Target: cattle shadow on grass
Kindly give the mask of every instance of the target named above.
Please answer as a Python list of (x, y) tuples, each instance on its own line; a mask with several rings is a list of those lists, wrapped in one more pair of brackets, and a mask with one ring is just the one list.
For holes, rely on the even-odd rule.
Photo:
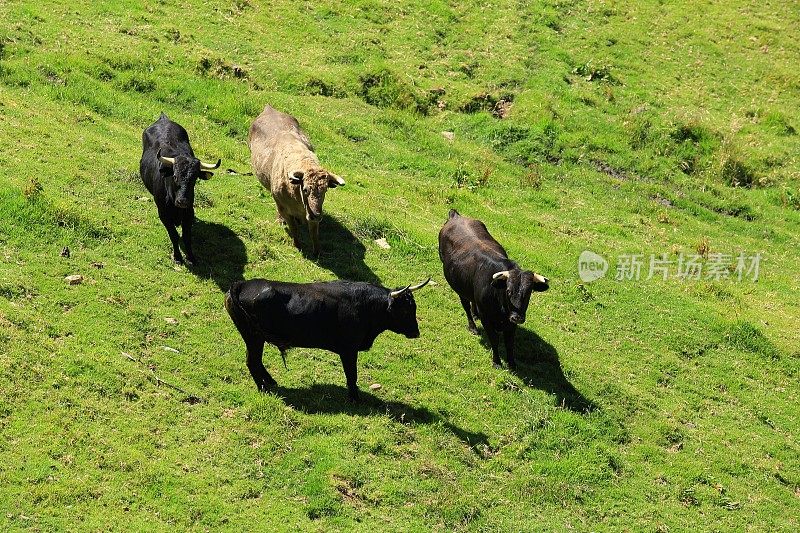
[(310, 238), (306, 228), (302, 227), (300, 232), (303, 243), (302, 252), (305, 257), (316, 262), (319, 266), (331, 271), (339, 279), (368, 282), (380, 285), (381, 281), (364, 261), (366, 253), (366, 246), (346, 227), (336, 218), (327, 214), (321, 221), (319, 231), (321, 253), (318, 258), (311, 256)]
[(206, 279), (212, 279), (223, 292), (227, 291), (233, 282), (243, 280), (244, 268), (247, 262), (247, 258), (245, 246), (239, 236), (226, 226), (218, 223), (196, 219), (193, 226), (193, 247), (198, 261), (197, 265), (190, 267), (190, 271), (197, 276)]
[[(519, 377), (526, 385), (546, 392), (556, 397), (558, 405), (575, 412), (584, 413), (598, 409), (596, 404), (582, 395), (569, 381), (563, 372), (556, 349), (536, 333), (523, 327), (517, 327), (515, 339), (515, 360), (518, 368), (508, 370)], [(491, 352), (491, 347), (483, 331), (480, 338), (483, 345)], [(501, 356), (504, 356), (504, 346), (501, 335)]]
[(276, 387), (275, 393), (282, 398), (285, 404), (297, 410), (310, 414), (331, 414), (344, 413), (356, 416), (388, 416), (395, 421), (404, 424), (440, 424), (480, 455), (484, 455), (489, 446), (486, 434), (467, 431), (452, 424), (439, 415), (423, 407), (414, 407), (402, 402), (385, 401), (368, 392), (360, 391), (360, 403), (352, 403), (347, 400), (347, 391), (346, 387), (330, 384), (315, 384), (309, 387), (299, 388)]

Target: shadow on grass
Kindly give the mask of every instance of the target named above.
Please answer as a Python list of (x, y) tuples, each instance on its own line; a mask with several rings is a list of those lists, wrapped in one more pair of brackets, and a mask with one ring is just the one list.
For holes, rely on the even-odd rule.
[(213, 222), (209, 222), (196, 219), (193, 227), (193, 247), (200, 263), (189, 269), (196, 276), (207, 279), (213, 279), (221, 291), (226, 292), (233, 282), (243, 280), (244, 268), (247, 262), (247, 256), (243, 241), (227, 226)]
[[(596, 404), (582, 395), (569, 381), (563, 373), (556, 349), (536, 333), (523, 327), (517, 327), (515, 339), (515, 358), (518, 368), (509, 371), (515, 374), (527, 385), (556, 396), (559, 405), (572, 411), (582, 413), (593, 411), (598, 408)], [(481, 334), (480, 339), (482, 344), (491, 352), (491, 347), (485, 335)], [(503, 350), (503, 341), (501, 336), (501, 353)]]
[(311, 256), (310, 239), (306, 227), (301, 228), (302, 252), (306, 258), (314, 261), (320, 266), (331, 271), (339, 279), (355, 281), (361, 281), (380, 284), (381, 280), (364, 262), (366, 251), (364, 244), (347, 228), (338, 220), (330, 215), (325, 215), (320, 224), (320, 244), (321, 252), (319, 256), (315, 258)]
[(467, 431), (452, 424), (437, 414), (423, 407), (414, 407), (401, 402), (385, 401), (368, 392), (360, 391), (360, 404), (347, 401), (347, 389), (342, 386), (327, 384), (315, 384), (306, 388), (288, 388), (280, 386), (276, 387), (275, 392), (288, 406), (309, 414), (329, 414), (344, 413), (357, 416), (381, 416), (385, 415), (402, 424), (440, 424), (477, 453), (483, 455), (488, 446), (488, 438), (485, 434)]

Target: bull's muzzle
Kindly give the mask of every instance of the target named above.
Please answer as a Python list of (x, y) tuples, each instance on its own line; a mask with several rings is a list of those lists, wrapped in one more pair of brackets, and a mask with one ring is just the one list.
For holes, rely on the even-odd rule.
[(525, 321), (525, 316), (518, 313), (511, 313), (510, 317), (509, 318), (510, 322), (517, 325), (523, 324)]

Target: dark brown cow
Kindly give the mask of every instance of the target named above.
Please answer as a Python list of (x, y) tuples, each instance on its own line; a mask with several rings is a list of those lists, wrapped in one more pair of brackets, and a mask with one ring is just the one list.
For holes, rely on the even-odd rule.
[(506, 251), (489, 233), (485, 225), (479, 220), (461, 216), (456, 210), (451, 210), (447, 221), (439, 233), (439, 254), (447, 281), (459, 296), (468, 320), (468, 329), (474, 334), (478, 334), (473, 316), (480, 319), (489, 338), (493, 354), (493, 363), (499, 366), (501, 362), (499, 355), (499, 334), (503, 331), (508, 366), (513, 369), (516, 365), (514, 358), (514, 337), (517, 325), (524, 323), (531, 292), (540, 292), (548, 289), (548, 279), (531, 271), (521, 269), (517, 263), (508, 258)]

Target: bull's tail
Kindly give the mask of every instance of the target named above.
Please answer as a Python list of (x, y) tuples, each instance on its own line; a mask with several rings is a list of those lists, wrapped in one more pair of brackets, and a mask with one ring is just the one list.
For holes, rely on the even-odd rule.
[(252, 325), (247, 313), (240, 303), (240, 294), (244, 281), (238, 281), (233, 283), (225, 295), (224, 304), (225, 308), (244, 340), (247, 341), (247, 338), (252, 335), (251, 331)]
[(449, 212), (448, 216), (448, 220), (452, 219), (456, 217), (460, 216), (460, 215), (456, 209), (451, 209)]

